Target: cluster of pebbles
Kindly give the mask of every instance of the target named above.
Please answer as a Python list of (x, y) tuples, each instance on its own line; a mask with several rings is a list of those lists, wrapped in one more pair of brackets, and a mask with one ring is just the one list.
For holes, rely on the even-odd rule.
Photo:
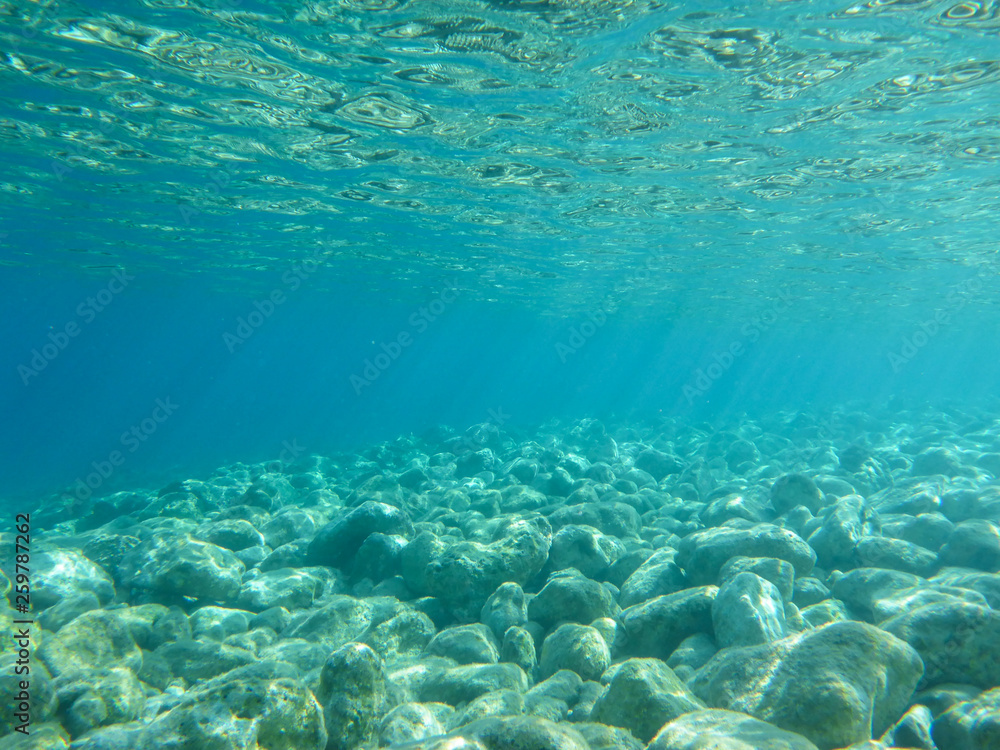
[[(441, 428), (346, 455), (312, 456), (287, 466), (239, 464), (155, 490), (120, 492), (81, 507), (65, 495), (48, 499), (34, 512), (32, 700), (31, 735), (18, 734), (10, 711), (0, 712), (0, 747), (7, 749), (341, 750), (382, 747), (427, 750), (811, 750), (896, 748), (998, 750), (1000, 734), (1000, 418), (931, 409), (876, 417), (845, 409), (822, 414), (788, 413), (716, 426), (664, 419), (645, 427), (607, 426), (593, 419), (544, 425), (529, 435), (482, 424), (461, 433)], [(0, 654), (0, 700), (14, 703), (13, 653)], [(3, 633), (18, 615), (0, 609)]]

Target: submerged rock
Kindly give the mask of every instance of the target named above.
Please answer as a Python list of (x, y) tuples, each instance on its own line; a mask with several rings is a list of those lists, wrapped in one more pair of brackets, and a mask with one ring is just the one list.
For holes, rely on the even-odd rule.
[[(463, 736), (476, 740), (489, 750), (512, 750), (516, 748), (529, 748), (533, 750), (590, 750), (585, 739), (573, 726), (556, 723), (542, 718), (526, 716), (488, 718), (474, 722), (460, 730)], [(462, 746), (448, 745), (457, 748)]]
[(824, 502), (823, 494), (811, 478), (803, 474), (787, 474), (777, 479), (772, 486), (770, 499), (775, 512), (782, 514), (797, 506), (804, 506), (813, 513), (817, 513), (822, 507)]
[(487, 600), (480, 613), (480, 621), (489, 627), (496, 637), (502, 638), (510, 627), (523, 625), (528, 620), (527, 603), (523, 589), (517, 583), (508, 582), (500, 585)]
[(615, 667), (607, 688), (597, 701), (592, 712), (592, 720), (606, 724), (626, 728), (636, 737), (646, 742), (650, 741), (663, 725), (688, 712), (703, 709), (704, 705), (673, 672), (661, 660), (637, 658), (627, 660)]
[(40, 551), (31, 557), (31, 597), (33, 607), (40, 610), (53, 606), (66, 599), (78, 597), (83, 594), (91, 594), (96, 598), (101, 606), (106, 606), (114, 599), (115, 591), (111, 578), (102, 568), (75, 550)]
[(562, 622), (574, 622), (585, 624), (603, 617), (614, 617), (619, 610), (610, 591), (599, 583), (588, 579), (573, 568), (552, 574), (544, 586), (528, 605), (528, 617), (547, 628)]
[(764, 645), (725, 649), (714, 656), (697, 674), (690, 684), (693, 692), (709, 706), (739, 711), (805, 737), (824, 750), (831, 750), (878, 736), (898, 720), (907, 707), (924, 669), (917, 652), (904, 642), (873, 626), (854, 622), (839, 622)]
[(184, 535), (168, 534), (153, 536), (126, 553), (121, 565), (121, 578), (132, 591), (136, 602), (157, 602), (167, 604), (188, 600), (196, 600), (200, 602), (225, 604), (233, 599), (239, 591), (245, 566), (231, 551)]
[(94, 610), (83, 614), (64, 626), (59, 632), (46, 638), (38, 650), (38, 656), (56, 677), (73, 671), (112, 668), (121, 666), (136, 672), (142, 664), (142, 653), (122, 619), (113, 611)]
[(943, 750), (992, 750), (1000, 746), (1000, 687), (984, 692), (970, 701), (958, 703), (949, 709), (934, 721), (932, 728), (932, 737), (937, 746)]
[(551, 539), (551, 529), (543, 517), (521, 518), (515, 516), (503, 520), (495, 529), (489, 542), (464, 541), (456, 543), (444, 543), (427, 532), (420, 533), (402, 552), (403, 575), (408, 586), (418, 594), (438, 597), (462, 614), (463, 619), (475, 619), (492, 592), (502, 583), (513, 582), (522, 585), (539, 573), (547, 560)]
[(629, 652), (638, 656), (647, 656), (666, 660), (677, 647), (689, 636), (712, 632), (712, 606), (719, 589), (714, 586), (703, 586), (660, 597), (629, 608), (621, 615), (627, 635)]
[(361, 546), (370, 535), (376, 532), (389, 535), (398, 535), (408, 539), (413, 533), (413, 526), (407, 514), (399, 508), (380, 502), (366, 501), (340, 518), (325, 525), (308, 545), (307, 558), (310, 564), (344, 568), (351, 562)]
[[(906, 746), (928, 750), (993, 750), (1000, 656), (1000, 492), (992, 478), (1000, 449), (993, 418), (929, 412), (909, 423), (846, 410), (822, 419), (805, 412), (748, 420), (724, 430), (661, 415), (647, 425), (607, 427), (593, 420), (550, 424), (531, 435), (514, 435), (493, 424), (398, 438), (358, 453), (225, 468), (209, 479), (173, 482), (158, 493), (120, 493), (78, 513), (42, 536), (37, 551), (35, 657), (32, 667), (33, 744), (11, 735), (11, 715), (0, 718), (0, 746), (88, 750), (175, 747), (221, 750), (330, 750), (382, 746), (414, 750), (608, 750), (700, 750), (702, 745), (737, 750), (871, 750)], [(0, 605), (0, 629), (11, 632), (17, 613)], [(11, 581), (0, 573), (0, 593), (10, 596)], [(11, 672), (15, 660), (0, 658), (0, 671)]]
[(695, 532), (685, 537), (678, 548), (676, 560), (694, 584), (710, 584), (715, 582), (724, 564), (733, 557), (742, 556), (779, 558), (792, 564), (796, 574), (802, 576), (808, 575), (816, 561), (816, 554), (805, 541), (793, 532), (770, 524), (758, 524), (749, 528), (718, 527)]
[(322, 669), (316, 697), (323, 709), (325, 729), (328, 736), (327, 750), (350, 750), (370, 741), (375, 737), (378, 724), (378, 716), (386, 697), (387, 681), (383, 662), (371, 648), (363, 644), (351, 643), (340, 648), (331, 655)]
[(599, 631), (595, 628), (574, 623), (567, 623), (562, 625), (544, 639), (538, 671), (543, 679), (551, 676), (560, 670), (571, 670), (585, 680), (598, 679), (611, 663), (610, 649)]
[(712, 619), (715, 638), (720, 648), (731, 646), (747, 646), (778, 640), (787, 635), (784, 606), (780, 593), (772, 583), (751, 572), (743, 572), (736, 575), (722, 586), (712, 604)]
[(738, 712), (716, 709), (704, 709), (689, 712), (663, 726), (648, 746), (648, 750), (701, 750), (709, 747), (730, 750), (817, 750), (817, 746), (801, 735), (775, 727), (771, 724)]
[(881, 623), (883, 629), (908, 643), (920, 654), (925, 666), (925, 684), (932, 685), (947, 682), (974, 684), (983, 689), (995, 688), (1000, 672), (1000, 613), (986, 607), (964, 602), (954, 597), (904, 612)]
[(455, 627), (443, 630), (433, 636), (425, 650), (427, 654), (450, 657), (460, 664), (496, 664), (499, 660), (499, 651), (495, 643), (493, 633), (484, 625), (478, 624)]

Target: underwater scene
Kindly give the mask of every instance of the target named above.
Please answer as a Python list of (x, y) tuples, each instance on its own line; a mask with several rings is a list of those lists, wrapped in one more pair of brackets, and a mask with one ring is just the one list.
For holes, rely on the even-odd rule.
[(679, 0), (0, 0), (0, 594), (0, 750), (1000, 750), (1000, 0)]

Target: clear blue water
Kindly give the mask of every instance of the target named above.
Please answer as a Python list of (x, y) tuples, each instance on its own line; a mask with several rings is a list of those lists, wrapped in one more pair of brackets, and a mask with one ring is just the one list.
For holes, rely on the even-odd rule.
[(228, 462), (273, 459), (292, 446), (312, 454), (361, 446), (443, 423), (460, 427), (500, 417), (509, 428), (584, 416), (641, 420), (664, 412), (698, 420), (837, 404), (994, 406), (999, 372), (997, 228), (1000, 145), (1000, 5), (994, 2), (800, 3), (512, 2), (363, 2), (273, 3), (152, 1), (140, 3), (0, 3), (0, 304), (3, 308), (0, 462), (4, 498), (16, 502), (69, 488), (118, 450), (124, 459), (95, 493), (201, 473)]

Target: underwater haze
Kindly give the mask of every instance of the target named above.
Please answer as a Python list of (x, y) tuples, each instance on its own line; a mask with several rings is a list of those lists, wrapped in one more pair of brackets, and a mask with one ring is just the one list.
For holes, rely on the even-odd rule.
[[(259, 748), (694, 749), (694, 742), (743, 742), (753, 748), (1000, 748), (1000, 327), (1000, 3), (950, 0), (662, 3), (650, 0), (420, 0), (0, 2), (0, 303), (3, 309), (0, 457), (0, 509), (32, 517), (34, 600), (7, 618), (36, 614), (30, 719), (0, 715), (0, 747), (99, 750), (122, 747)], [(17, 585), (15, 534), (2, 534), (1, 569)], [(19, 688), (3, 660), (0, 695), (17, 705)], [(810, 693), (814, 679), (834, 686), (826, 698)], [(48, 745), (26, 745), (29, 723)]]

